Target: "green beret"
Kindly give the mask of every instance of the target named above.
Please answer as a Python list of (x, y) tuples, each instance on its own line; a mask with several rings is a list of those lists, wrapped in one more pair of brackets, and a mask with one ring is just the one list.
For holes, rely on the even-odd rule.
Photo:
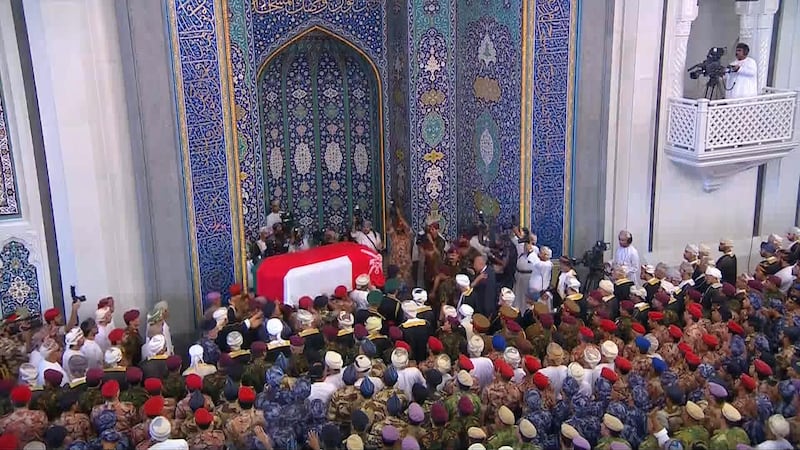
[(367, 301), (369, 305), (373, 305), (374, 306), (380, 304), (383, 298), (383, 295), (381, 291), (377, 290), (373, 290), (368, 293), (367, 297)]
[(400, 282), (399, 280), (395, 278), (390, 278), (392, 279), (387, 280), (384, 287), (384, 292), (389, 293), (394, 293), (398, 291), (400, 286)]

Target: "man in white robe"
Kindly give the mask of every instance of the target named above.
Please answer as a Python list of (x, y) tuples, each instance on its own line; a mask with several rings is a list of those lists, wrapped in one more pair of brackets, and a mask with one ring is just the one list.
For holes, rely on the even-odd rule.
[(737, 44), (735, 53), (736, 59), (730, 63), (731, 71), (726, 77), (725, 84), (727, 89), (726, 98), (733, 99), (753, 97), (758, 95), (758, 67), (756, 61), (752, 58), (748, 56), (750, 50), (748, 45), (743, 43)]
[(641, 266), (638, 251), (632, 244), (633, 240), (632, 234), (626, 230), (621, 230), (618, 236), (619, 246), (615, 253), (613, 264), (615, 266), (623, 266), (627, 268), (626, 277), (634, 281), (637, 285), (641, 284), (639, 272)]

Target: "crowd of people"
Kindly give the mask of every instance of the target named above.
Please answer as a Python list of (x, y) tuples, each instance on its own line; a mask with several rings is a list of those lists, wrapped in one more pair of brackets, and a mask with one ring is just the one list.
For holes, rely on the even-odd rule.
[(143, 317), (137, 309), (124, 312), (124, 328), (114, 324), (114, 299), (101, 299), (94, 317), (77, 324), (77, 300), (67, 320), (56, 308), (44, 312), (41, 325), (21, 311), (4, 319), (0, 336), (0, 450), (15, 449), (413, 449), (793, 449), (800, 443), (800, 316), (799, 229), (792, 229), (786, 240), (774, 235), (761, 248), (764, 258), (753, 273), (738, 273), (731, 241), (720, 241), (721, 260), (715, 261), (708, 246), (687, 244), (680, 266), (654, 265), (624, 266), (618, 259), (634, 257), (629, 235), (621, 232), (618, 255), (607, 279), (585, 295), (568, 257), (559, 259), (558, 275), (546, 276), (540, 262), (549, 262), (549, 254), (536, 247), (535, 236), (518, 229), (505, 241), (546, 280), (520, 289), (519, 280), (530, 274), (504, 271), (516, 260), (495, 254), (479, 239), (463, 238), (447, 244), (431, 222), (427, 239), (417, 239), (424, 265), (415, 284), (409, 258), (391, 259), (384, 286), (373, 286), (368, 275), (358, 276), (353, 291), (342, 285), (329, 295), (301, 298), (297, 308), (251, 294), (237, 284), (225, 295), (208, 293), (198, 341), (188, 349), (187, 360), (175, 354), (168, 323), (170, 310), (163, 301)]

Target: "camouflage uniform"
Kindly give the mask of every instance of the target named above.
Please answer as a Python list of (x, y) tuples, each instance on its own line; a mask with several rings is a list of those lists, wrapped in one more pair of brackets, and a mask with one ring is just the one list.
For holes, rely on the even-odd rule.
[(203, 387), (202, 392), (210, 396), (213, 402), (217, 403), (221, 400), (221, 396), (227, 377), (227, 375), (221, 371), (218, 371), (214, 373), (203, 377)]
[(224, 433), (227, 441), (233, 443), (236, 448), (247, 448), (250, 438), (254, 433), (253, 429), (257, 426), (265, 427), (266, 425), (263, 414), (259, 411), (251, 408), (243, 411), (229, 419), (224, 426)]
[(445, 428), (437, 426), (428, 426), (426, 429), (424, 434), (420, 437), (419, 442), (422, 448), (429, 450), (441, 450), (444, 448), (443, 444), (443, 440)]
[(222, 431), (213, 429), (199, 431), (199, 432), (189, 437), (187, 440), (190, 449), (201, 450), (222, 450), (225, 448), (226, 440), (225, 435)]
[(630, 445), (627, 441), (621, 438), (615, 437), (603, 437), (599, 439), (597, 444), (594, 448), (597, 450), (609, 450), (611, 446), (614, 442), (618, 442)]
[(504, 446), (513, 446), (517, 444), (516, 431), (514, 426), (504, 425), (493, 432), (493, 433), (488, 439), (486, 443), (487, 448), (494, 449)]
[(91, 420), (93, 423), (102, 411), (109, 409), (113, 410), (116, 414), (117, 421), (116, 424), (115, 429), (121, 433), (128, 434), (133, 426), (134, 425), (139, 422), (140, 417), (135, 407), (130, 402), (108, 402), (94, 407), (90, 415)]
[(709, 442), (709, 450), (724, 450), (735, 449), (738, 444), (742, 444), (749, 445), (750, 441), (748, 435), (742, 428), (736, 427), (732, 427), (727, 429), (719, 429), (715, 431)]
[(127, 328), (123, 337), (120, 347), (123, 354), (123, 360), (127, 362), (126, 366), (138, 366), (141, 362), (141, 349), (144, 343), (142, 338), (138, 331)]
[(516, 411), (520, 411), (522, 398), (522, 394), (518, 387), (513, 383), (497, 377), (489, 384), (485, 387), (481, 396), (481, 405), (485, 408), (484, 423), (488, 425), (494, 424), (497, 411), (504, 405), (508, 407), (512, 412)]
[(143, 442), (149, 441), (149, 426), (152, 419), (145, 419), (144, 421), (139, 423), (132, 428), (130, 435), (130, 441), (132, 445), (137, 447)]
[(482, 403), (479, 397), (473, 393), (461, 391), (462, 392), (457, 392), (451, 395), (444, 400), (444, 404), (449, 414), (450, 419), (452, 420), (459, 415), (457, 405), (460, 398), (465, 395), (469, 397), (475, 407), (472, 416), (476, 418), (480, 417)]
[(46, 429), (49, 424), (46, 414), (42, 411), (37, 411), (24, 408), (19, 408), (0, 419), (0, 434), (9, 433), (16, 434), (19, 440), (20, 448), (24, 447), (27, 443), (36, 440), (40, 441), (43, 440), (43, 436)]
[(54, 425), (59, 425), (64, 427), (67, 432), (67, 440), (65, 440), (65, 444), (73, 441), (80, 440), (87, 441), (92, 433), (91, 424), (87, 415), (82, 413), (70, 412), (69, 411), (61, 414), (59, 418), (54, 421)]
[(15, 379), (19, 373), (19, 368), (23, 363), (27, 363), (29, 359), (28, 355), (24, 351), (23, 346), (21, 342), (13, 337), (7, 336), (0, 336), (0, 379)]
[(134, 405), (137, 409), (141, 407), (145, 402), (149, 398), (147, 392), (140, 386), (131, 386), (126, 390), (120, 393), (119, 399), (123, 402), (128, 402)]
[(454, 332), (450, 332), (448, 333), (440, 331), (438, 335), (439, 340), (442, 342), (444, 349), (444, 353), (448, 355), (451, 359), (451, 361), (456, 361), (460, 353), (460, 344), (465, 341), (465, 337), (462, 333)]
[(170, 372), (162, 383), (162, 393), (163, 397), (168, 398), (181, 399), (187, 395), (184, 381), (180, 372)]
[(374, 422), (367, 437), (367, 442), (364, 444), (378, 448), (383, 448), (382, 432), (383, 427), (391, 425), (397, 428), (401, 439), (406, 436), (408, 424), (401, 419), (395, 416), (387, 416), (385, 419), (379, 422)]
[(214, 413), (221, 419), (223, 423), (228, 421), (228, 419), (242, 412), (241, 406), (239, 404), (237, 400), (231, 401), (233, 402), (222, 401), (219, 405), (215, 406), (215, 410)]
[(55, 420), (61, 412), (58, 406), (58, 390), (50, 386), (46, 386), (39, 394), (35, 403), (31, 402), (31, 409), (42, 411), (46, 413), (49, 421)]
[[(380, 405), (381, 411), (384, 417), (388, 415), (387, 406), (387, 402), (393, 395), (397, 395), (401, 401), (404, 409), (409, 405), (409, 400), (405, 392), (394, 387), (388, 387), (375, 393), (372, 397), (376, 405)], [(372, 422), (377, 424), (377, 419)]]
[(351, 385), (335, 391), (329, 403), (327, 413), (327, 419), (332, 422), (337, 423), (344, 432), (343, 435), (349, 435), (351, 420), (351, 415), (353, 411), (360, 408), (360, 403), (359, 401), (361, 397), (359, 389)]
[(91, 413), (94, 407), (101, 405), (105, 402), (103, 398), (99, 387), (89, 387), (79, 396), (79, 411), (87, 415)]
[(700, 443), (709, 444), (710, 436), (709, 431), (704, 426), (698, 425), (693, 425), (691, 426), (679, 429), (675, 434), (675, 438), (680, 440), (683, 444), (685, 448), (691, 449), (696, 444)]
[[(190, 394), (189, 394), (178, 402), (175, 409), (175, 420), (182, 421), (192, 417), (193, 413), (189, 405), (190, 398)], [(210, 397), (210, 396), (203, 394), (204, 399), (204, 403), (203, 408), (207, 409), (209, 412), (213, 412), (214, 408), (214, 404)]]
[(266, 371), (269, 367), (269, 364), (262, 358), (255, 358), (247, 365), (246, 365), (242, 375), (241, 384), (244, 386), (248, 386), (253, 387), (256, 392), (260, 393), (263, 389), (265, 381), (265, 375)]

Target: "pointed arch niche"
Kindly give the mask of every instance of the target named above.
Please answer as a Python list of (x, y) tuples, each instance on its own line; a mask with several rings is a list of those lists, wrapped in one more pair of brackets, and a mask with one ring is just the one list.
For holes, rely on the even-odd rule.
[(293, 213), (295, 222), (311, 232), (331, 225), (340, 230), (349, 229), (354, 210), (357, 205), (378, 230), (383, 229), (385, 185), (382, 110), (382, 88), (377, 68), (370, 58), (347, 40), (321, 27), (313, 27), (285, 44), (270, 55), (259, 68), (256, 81), (261, 137), (264, 197), (267, 211), (272, 200), (279, 200), (284, 210)]

